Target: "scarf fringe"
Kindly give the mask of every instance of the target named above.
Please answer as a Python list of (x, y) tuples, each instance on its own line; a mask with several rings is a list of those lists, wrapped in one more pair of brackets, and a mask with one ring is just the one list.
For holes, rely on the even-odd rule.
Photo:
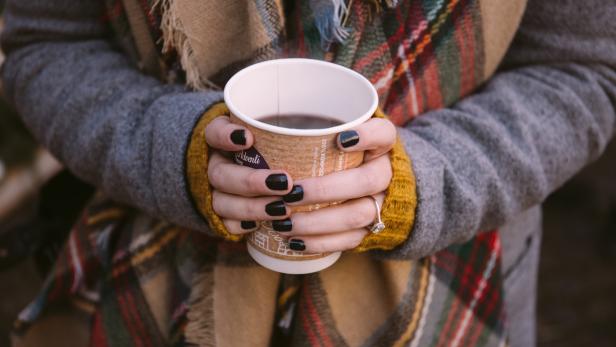
[[(199, 65), (177, 10), (177, 0), (156, 0), (152, 8), (160, 10), (162, 14), (161, 26), (163, 45), (163, 52), (168, 53), (176, 49), (182, 67), (186, 74), (186, 82), (188, 86), (197, 90), (211, 89), (218, 90), (223, 89), (200, 73)], [(347, 0), (309, 0), (314, 17), (315, 25), (320, 35), (322, 49), (328, 51), (332, 43), (343, 43), (350, 35), (350, 29), (345, 26), (345, 20), (348, 16), (352, 0), (347, 4)], [(377, 13), (381, 11), (382, 7), (393, 8), (398, 5), (399, 0), (368, 0), (374, 5)]]
[(179, 56), (181, 65), (185, 72), (187, 85), (197, 90), (212, 89), (217, 90), (221, 90), (220, 86), (208, 80), (207, 77), (201, 75), (199, 71), (197, 59), (195, 57), (193, 48), (190, 44), (182, 23), (177, 12), (176, 0), (156, 0), (152, 9), (159, 9), (162, 14), (161, 25), (163, 44), (163, 53), (167, 53), (176, 50)]
[(197, 346), (212, 347), (216, 345), (215, 337), (214, 314), (214, 279), (213, 268), (205, 267), (193, 277), (190, 296), (188, 302), (187, 324), (185, 330), (185, 336), (187, 344), (193, 344)]
[(350, 34), (349, 29), (343, 26), (343, 19), (347, 16), (349, 9), (344, 0), (311, 0), (310, 5), (315, 21), (315, 25), (321, 37), (321, 45), (323, 50), (329, 50), (330, 45), (335, 42), (340, 43), (344, 42)]

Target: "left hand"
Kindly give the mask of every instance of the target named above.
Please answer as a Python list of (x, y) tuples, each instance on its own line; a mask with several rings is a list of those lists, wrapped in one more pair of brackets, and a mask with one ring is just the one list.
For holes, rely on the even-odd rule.
[[(358, 246), (369, 231), (368, 229), (378, 217), (374, 201), (370, 196), (374, 196), (381, 207), (392, 176), (391, 162), (388, 154), (396, 140), (396, 127), (386, 119), (374, 118), (352, 130), (343, 132), (338, 135), (338, 147), (344, 152), (365, 151), (364, 163), (357, 168), (336, 172), (326, 176), (309, 178), (295, 182), (291, 193), (284, 197), (288, 205), (305, 205), (338, 201), (344, 201), (343, 203), (311, 212), (294, 213), (288, 219), (273, 221), (272, 226), (284, 235), (289, 237), (289, 244), (292, 249), (314, 253), (331, 252), (352, 249)], [(230, 232), (243, 232), (240, 230), (230, 230)], [(303, 194), (300, 200), (294, 201)]]

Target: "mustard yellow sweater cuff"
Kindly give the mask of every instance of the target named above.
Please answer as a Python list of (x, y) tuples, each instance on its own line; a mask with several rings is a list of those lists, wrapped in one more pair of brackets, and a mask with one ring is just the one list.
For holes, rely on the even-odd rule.
[(208, 109), (198, 122), (192, 133), (187, 152), (186, 163), (187, 180), (190, 192), (195, 205), (199, 212), (204, 216), (213, 232), (227, 240), (233, 241), (237, 241), (241, 240), (242, 236), (229, 233), (222, 221), (220, 217), (215, 214), (212, 205), (212, 194), (207, 175), (208, 161), (208, 148), (205, 137), (205, 129), (210, 122), (219, 115), (229, 114), (229, 110), (224, 103), (218, 103)]
[[(415, 177), (411, 166), (411, 162), (400, 139), (398, 138), (390, 154), (391, 165), (393, 174), (390, 184), (386, 192), (386, 196), (381, 209), (381, 216), (386, 228), (378, 234), (368, 234), (354, 251), (361, 252), (371, 250), (390, 250), (403, 243), (409, 236), (414, 222), (417, 202)], [(386, 118), (383, 113), (379, 108), (374, 116), (380, 118)]]

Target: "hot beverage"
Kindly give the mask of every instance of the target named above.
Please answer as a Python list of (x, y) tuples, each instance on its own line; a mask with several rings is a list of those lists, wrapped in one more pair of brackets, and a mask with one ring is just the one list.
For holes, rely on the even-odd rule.
[(261, 122), (281, 127), (295, 129), (324, 129), (337, 126), (344, 123), (336, 119), (318, 116), (301, 114), (284, 114), (282, 115), (278, 115), (268, 116), (258, 119)]

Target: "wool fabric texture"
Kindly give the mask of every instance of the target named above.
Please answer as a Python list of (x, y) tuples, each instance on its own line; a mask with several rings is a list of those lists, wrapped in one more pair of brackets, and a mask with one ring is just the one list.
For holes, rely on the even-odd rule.
[(193, 131), (187, 151), (186, 162), (186, 171), (189, 187), (193, 201), (197, 209), (202, 213), (212, 230), (220, 236), (229, 241), (238, 241), (242, 239), (242, 235), (235, 235), (228, 232), (221, 219), (214, 211), (212, 203), (212, 193), (207, 174), (208, 170), (209, 149), (207, 145), (205, 134), (205, 130), (208, 124), (218, 116), (228, 114), (229, 110), (222, 102), (211, 107), (203, 116), (199, 121)]
[[(364, 238), (359, 246), (355, 248), (355, 251), (362, 252), (375, 249), (382, 250), (390, 250), (401, 244), (408, 238), (411, 231), (415, 215), (415, 210), (417, 205), (416, 184), (414, 175), (411, 166), (411, 160), (407, 154), (399, 138), (397, 138), (393, 148), (389, 154), (392, 168), (392, 178), (385, 197), (381, 210), (381, 216), (386, 228), (378, 234), (370, 233)], [(386, 116), (379, 108), (373, 117), (382, 118), (386, 118)]]

